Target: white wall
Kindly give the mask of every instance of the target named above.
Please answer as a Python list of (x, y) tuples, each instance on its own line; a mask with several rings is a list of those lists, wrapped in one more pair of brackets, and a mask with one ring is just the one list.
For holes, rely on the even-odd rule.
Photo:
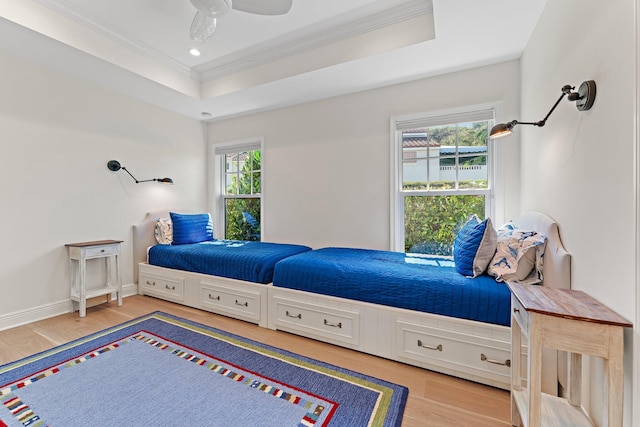
[[(167, 207), (206, 209), (206, 159), (205, 128), (201, 123), (106, 90), (72, 77), (65, 76), (12, 56), (0, 54), (0, 155), (3, 164), (0, 173), (2, 209), (0, 215), (3, 243), (0, 247), (0, 327), (4, 326), (3, 319), (9, 322), (27, 320), (29, 312), (39, 312), (44, 316), (69, 305), (69, 273), (66, 243), (106, 239), (123, 240), (123, 283), (133, 284), (132, 239), (131, 226), (141, 220), (147, 211)], [(165, 186), (155, 183), (136, 184), (122, 171), (115, 173), (107, 169), (106, 162), (111, 159), (119, 160), (139, 179), (169, 176), (175, 180), (175, 186)], [(99, 267), (89, 267), (91, 279), (99, 279)]]
[[(559, 222), (564, 243), (572, 255), (572, 287), (586, 292), (632, 321), (636, 319), (638, 309), (636, 305), (637, 233), (636, 214), (635, 113), (636, 91), (636, 37), (634, 1), (565, 0), (549, 1), (522, 58), (522, 120), (533, 121), (542, 119), (560, 94), (560, 88), (565, 84), (579, 85), (583, 80), (594, 79), (597, 85), (597, 98), (591, 111), (579, 113), (572, 102), (563, 101), (543, 128), (521, 126), (517, 128), (522, 140), (522, 210), (536, 209), (547, 213)], [(627, 331), (625, 338), (625, 425), (631, 425), (631, 402), (638, 403), (638, 397), (631, 396), (633, 332)], [(596, 382), (594, 361), (588, 371), (584, 394), (590, 398), (586, 405), (594, 416), (602, 423), (600, 386)]]
[[(390, 117), (504, 100), (505, 116), (516, 117), (519, 113), (519, 61), (510, 62), (439, 76), (234, 119), (212, 123), (209, 130), (212, 144), (264, 136), (264, 169), (263, 180), (264, 240), (307, 244), (313, 247), (346, 246), (380, 249), (390, 249)], [(508, 218), (516, 214), (519, 207), (519, 169), (516, 164), (519, 156), (519, 144), (506, 144), (501, 149), (501, 163), (504, 168), (505, 196), (498, 201), (499, 216)]]

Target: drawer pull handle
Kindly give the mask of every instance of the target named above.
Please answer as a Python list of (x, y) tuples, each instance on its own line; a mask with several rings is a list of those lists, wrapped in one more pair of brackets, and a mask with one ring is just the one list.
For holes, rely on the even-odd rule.
[(504, 366), (511, 367), (511, 360), (509, 359), (503, 362), (495, 360), (489, 359), (485, 354), (481, 354), (481, 361), (486, 361), (486, 362), (498, 365)]
[(419, 347), (431, 350), (443, 352), (443, 348), (442, 344), (440, 344), (436, 346), (431, 346), (425, 345), (420, 339), (419, 341), (418, 339), (417, 344)]
[(105, 251), (105, 249), (103, 249), (102, 248), (101, 253), (104, 253)]
[(302, 317), (301, 313), (300, 313), (296, 315), (291, 314), (289, 311), (285, 311), (287, 312), (285, 313), (287, 317), (301, 319)]
[(220, 297), (219, 295), (214, 297), (210, 294), (208, 294), (208, 298), (212, 300), (215, 300), (220, 301)]
[(176, 286), (175, 285), (173, 286), (165, 285), (165, 287), (167, 290), (171, 290), (175, 291), (176, 290)]
[(513, 308), (513, 312), (515, 313), (519, 313), (521, 311), (517, 308)]
[(325, 319), (324, 320), (324, 325), (331, 327), (338, 328), (342, 329), (342, 324), (341, 322), (336, 324), (329, 322)]
[(155, 281), (151, 282), (148, 280), (147, 279), (146, 284), (151, 286), (155, 286)]
[(248, 302), (241, 303), (237, 300), (235, 300), (235, 304), (239, 306), (248, 307)]

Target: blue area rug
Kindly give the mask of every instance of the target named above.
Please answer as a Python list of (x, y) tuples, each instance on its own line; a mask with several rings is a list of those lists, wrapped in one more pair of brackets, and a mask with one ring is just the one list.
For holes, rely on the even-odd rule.
[(90, 426), (101, 425), (124, 426), (319, 426), (400, 426), (408, 392), (404, 387), (321, 362), (164, 313), (156, 312), (35, 355), (0, 367), (0, 427), (41, 426)]

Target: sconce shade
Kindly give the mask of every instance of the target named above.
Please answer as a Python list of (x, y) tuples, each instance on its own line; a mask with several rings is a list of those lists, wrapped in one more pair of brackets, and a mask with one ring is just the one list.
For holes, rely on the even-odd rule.
[(550, 116), (563, 98), (566, 96), (569, 101), (576, 102), (576, 106), (579, 111), (587, 111), (592, 107), (595, 100), (596, 92), (596, 83), (592, 80), (588, 80), (581, 84), (577, 92), (572, 91), (576, 88), (569, 85), (566, 85), (561, 88), (562, 93), (549, 112), (542, 120), (535, 122), (521, 122), (516, 120), (506, 123), (501, 123), (493, 126), (490, 132), (490, 139), (496, 139), (510, 135), (516, 125), (521, 124), (543, 127)]
[(496, 139), (504, 137), (510, 135), (513, 131), (513, 129), (518, 122), (514, 120), (514, 121), (507, 123), (501, 123), (493, 126), (490, 132), (490, 136), (492, 139)]
[(153, 181), (158, 182), (164, 184), (172, 184), (174, 183), (172, 179), (167, 177), (163, 178), (156, 178), (144, 180), (139, 180), (134, 177), (125, 167), (121, 165), (119, 161), (115, 160), (110, 160), (107, 164), (108, 169), (112, 171), (116, 172), (122, 169), (134, 180), (136, 184), (144, 182), (149, 182)]

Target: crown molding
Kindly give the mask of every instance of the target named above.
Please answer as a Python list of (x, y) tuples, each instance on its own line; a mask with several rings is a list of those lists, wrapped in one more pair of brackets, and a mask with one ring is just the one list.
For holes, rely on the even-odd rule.
[(37, 3), (55, 12), (76, 23), (93, 30), (100, 35), (158, 64), (166, 67), (199, 82), (212, 80), (312, 50), (395, 24), (422, 15), (433, 12), (432, 0), (396, 0), (394, 5), (383, 10), (375, 10), (376, 7), (364, 7), (342, 15), (314, 24), (303, 29), (253, 46), (195, 67), (189, 67), (130, 35), (114, 29), (97, 17), (65, 0), (33, 0)]
[(98, 18), (84, 10), (73, 5), (66, 0), (33, 0), (36, 2), (76, 23), (89, 28), (102, 36), (131, 50), (159, 64), (167, 67), (184, 75), (196, 80), (200, 79), (198, 73), (191, 68), (168, 56), (149, 45), (124, 32), (114, 30)]
[(358, 11), (312, 25), (302, 30), (290, 33), (285, 36), (277, 38), (261, 43), (207, 63), (194, 67), (195, 75), (199, 75), (201, 81), (213, 80), (228, 75), (312, 50), (376, 30), (433, 12), (433, 5), (431, 0), (411, 0), (402, 4), (364, 16), (356, 16), (363, 13)]

